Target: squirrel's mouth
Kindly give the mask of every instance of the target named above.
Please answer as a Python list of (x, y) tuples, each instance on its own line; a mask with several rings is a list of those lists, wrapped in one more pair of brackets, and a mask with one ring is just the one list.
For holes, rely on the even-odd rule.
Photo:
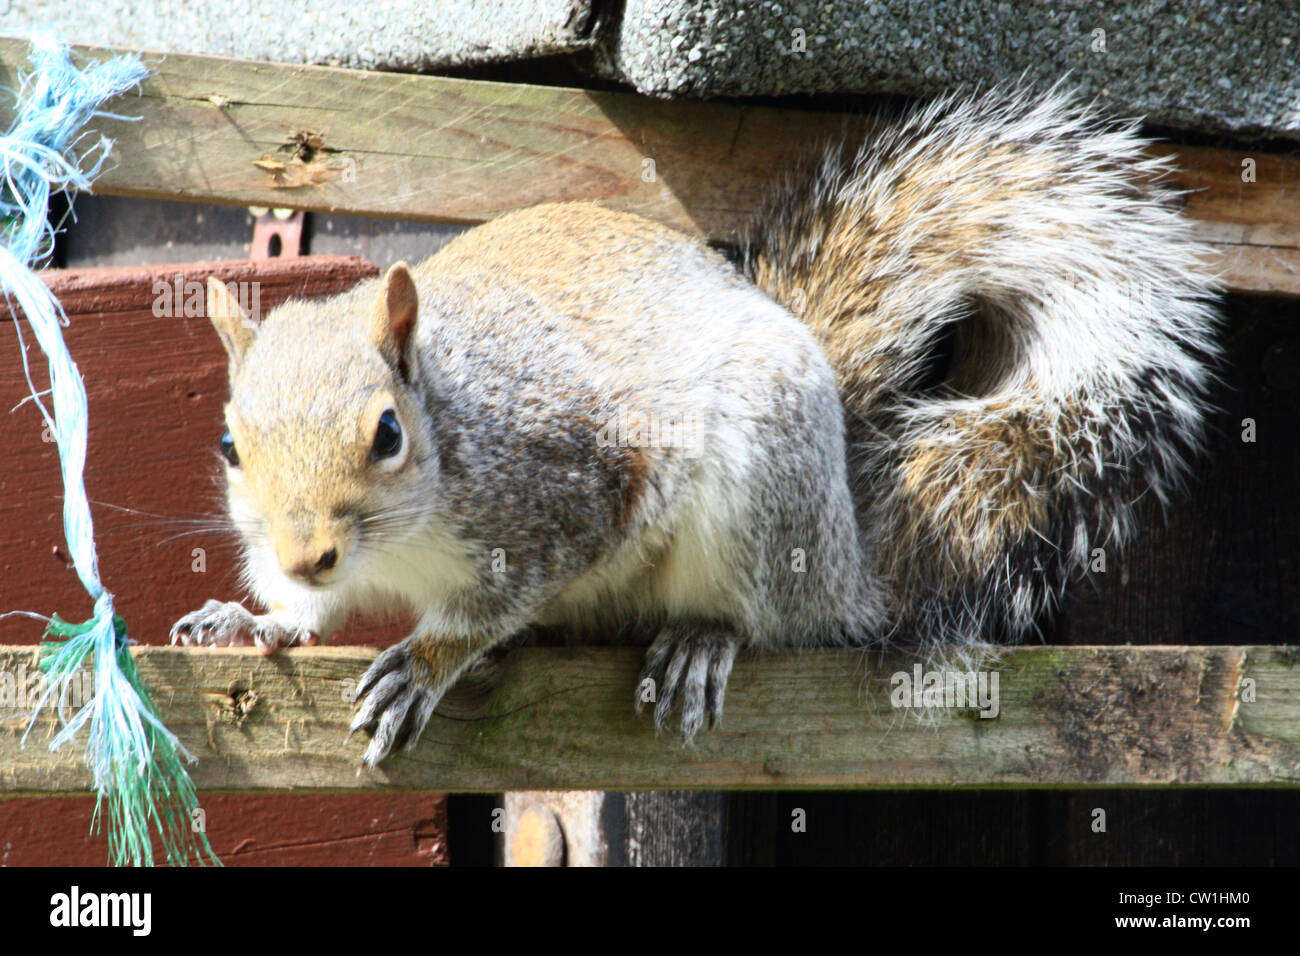
[(285, 575), (296, 584), (313, 591), (327, 591), (337, 588), (343, 579), (337, 570), (305, 572), (282, 569)]
[(327, 569), (298, 567), (287, 567), (282, 563), (277, 562), (280, 572), (290, 581), (294, 584), (312, 590), (324, 590), (334, 586), (339, 582), (340, 576), (337, 568), (333, 567)]

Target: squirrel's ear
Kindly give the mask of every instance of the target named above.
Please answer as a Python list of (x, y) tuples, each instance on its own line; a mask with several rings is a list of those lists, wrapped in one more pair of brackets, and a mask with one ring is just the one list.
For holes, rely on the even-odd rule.
[(231, 374), (236, 370), (243, 356), (255, 338), (256, 328), (237, 299), (223, 282), (214, 276), (209, 276), (207, 284), (206, 308), (208, 316), (218, 335), (229, 357)]
[(372, 315), (371, 334), (373, 340), (389, 363), (405, 372), (408, 345), (415, 328), (418, 310), (418, 294), (406, 262), (399, 262), (390, 267), (382, 279), (380, 293), (376, 301)]

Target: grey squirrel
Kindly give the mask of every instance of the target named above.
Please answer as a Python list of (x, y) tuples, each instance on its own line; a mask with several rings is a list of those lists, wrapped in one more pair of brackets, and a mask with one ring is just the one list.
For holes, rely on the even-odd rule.
[[(176, 622), (173, 640), (218, 645), (250, 633), (265, 650), (325, 638), (351, 610), (411, 609), (421, 615), (413, 635), (382, 652), (360, 681), (354, 729), (370, 732), (365, 764), (415, 744), (444, 693), (483, 654), (534, 624), (585, 631), (633, 624), (652, 637), (642, 674), (656, 686), (655, 725), (676, 724), (686, 741), (722, 714), (728, 677), (738, 649), (908, 641), (931, 653), (1029, 634), (1097, 546), (1118, 546), (1133, 533), (1132, 502), (1148, 491), (1164, 502), (1179, 486), (1202, 431), (1216, 342), (1215, 284), (1162, 176), (1168, 163), (1146, 156), (1136, 122), (1113, 128), (1057, 87), (1043, 96), (1009, 90), (936, 100), (855, 148), (830, 148), (776, 189), (743, 240), (738, 267), (699, 241), (637, 216), (583, 203), (547, 204), (507, 214), (466, 232), (414, 268), (402, 263), (328, 302), (286, 302), (255, 327), (220, 281), (209, 282), (207, 311), (228, 353), (231, 391), (223, 440), (230, 514), (243, 540), (246, 583), (267, 613), (213, 600)], [(929, 382), (938, 341), (961, 327), (945, 381)]]

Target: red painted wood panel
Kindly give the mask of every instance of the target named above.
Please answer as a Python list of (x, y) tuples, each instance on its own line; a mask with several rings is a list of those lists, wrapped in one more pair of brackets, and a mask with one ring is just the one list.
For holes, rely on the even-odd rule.
[[(207, 795), (201, 801), (207, 816), (208, 836), (215, 852), (227, 866), (291, 866), (448, 865), (449, 857), (446, 835), (446, 798), (438, 794), (400, 794), (292, 795)], [(89, 834), (94, 805), (93, 796), (41, 799), (25, 798), (0, 801), (0, 866), (104, 866), (107, 856), (105, 838)]]
[[(213, 273), (228, 282), (256, 283), (262, 312), (291, 297), (317, 297), (335, 293), (378, 271), (373, 264), (355, 257), (321, 256), (251, 262), (226, 262), (49, 272), (45, 278), (70, 315), (64, 337), (87, 383), (90, 429), (86, 481), (95, 521), (101, 574), (136, 641), (165, 644), (172, 621), (209, 598), (238, 599), (234, 539), (208, 526), (222, 510), (217, 444), (227, 392), (225, 355), (206, 318), (184, 303)], [(228, 865), (446, 864), (446, 798), (432, 794), (286, 795), (267, 796), (203, 796), (212, 844)], [(63, 552), (60, 472), (55, 445), (41, 439), (45, 424), (27, 394), (13, 323), (6, 321), (0, 339), (0, 443), (6, 452), (0, 471), (0, 611), (20, 609), (84, 620), (91, 606)], [(94, 799), (87, 798), (0, 800), (0, 865), (104, 864), (105, 840), (88, 834)], [(341, 643), (387, 643), (399, 635), (400, 627), (358, 624), (335, 638)], [(0, 620), (0, 643), (35, 643), (42, 626), (28, 618)], [(176, 275), (181, 275), (181, 306), (154, 315), (160, 281), (175, 289)], [(48, 385), (44, 358), (24, 322), (23, 330), (38, 389)], [(9, 307), (0, 301), (0, 318), (10, 319)]]
[[(238, 598), (234, 537), (202, 526), (217, 521), (223, 510), (217, 447), (227, 389), (224, 351), (203, 315), (154, 316), (155, 282), (173, 287), (176, 275), (197, 290), (211, 273), (231, 282), (257, 283), (263, 312), (287, 298), (331, 295), (378, 271), (370, 262), (354, 257), (325, 257), (51, 272), (47, 280), (70, 315), (65, 338), (87, 384), (90, 429), (86, 481), (95, 521), (101, 574), (137, 642), (163, 643), (174, 620), (209, 598)], [(60, 475), (55, 444), (41, 439), (46, 427), (33, 402), (20, 405), (27, 396), (12, 323), (5, 322), (8, 343), (0, 348), (0, 411), (0, 446), (7, 450), (0, 471), (0, 610), (24, 609), (80, 621), (89, 614), (90, 604), (63, 552)], [(0, 643), (36, 641), (40, 625), (25, 619), (0, 620)], [(388, 642), (397, 631), (365, 625), (350, 628), (340, 639), (352, 643)], [(44, 358), (24, 329), (38, 388), (46, 385)], [(7, 306), (0, 302), (0, 318), (10, 318)]]

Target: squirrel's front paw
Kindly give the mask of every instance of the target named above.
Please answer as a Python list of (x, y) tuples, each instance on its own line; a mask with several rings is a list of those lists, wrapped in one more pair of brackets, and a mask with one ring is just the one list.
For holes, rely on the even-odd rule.
[(687, 626), (669, 626), (660, 632), (648, 651), (638, 684), (636, 709), (639, 714), (648, 701), (655, 701), (654, 718), (657, 730), (665, 730), (674, 706), (680, 704), (681, 719), (680, 728), (683, 741), (689, 744), (707, 719), (711, 728), (721, 719), (726, 687), (738, 646), (734, 637), (711, 630), (692, 629)]
[(241, 638), (252, 631), (254, 616), (238, 603), (209, 600), (201, 608), (182, 617), (173, 626), (170, 633), (172, 645), (180, 643), (186, 646), (229, 646), (242, 643)]
[(372, 737), (363, 757), (363, 764), (374, 766), (396, 749), (413, 749), (443, 695), (445, 688), (439, 687), (426, 662), (411, 655), (408, 642), (402, 642), (382, 652), (360, 680), (355, 695), (358, 702), (365, 698), (350, 727), (349, 736), (359, 730), (366, 730)]
[(316, 643), (316, 638), (309, 630), (287, 626), (270, 615), (253, 615), (238, 603), (208, 600), (202, 608), (184, 616), (171, 628), (171, 643), (189, 646), (235, 646), (246, 642), (242, 639), (249, 636), (263, 653), (269, 653), (278, 647), (288, 647)]

